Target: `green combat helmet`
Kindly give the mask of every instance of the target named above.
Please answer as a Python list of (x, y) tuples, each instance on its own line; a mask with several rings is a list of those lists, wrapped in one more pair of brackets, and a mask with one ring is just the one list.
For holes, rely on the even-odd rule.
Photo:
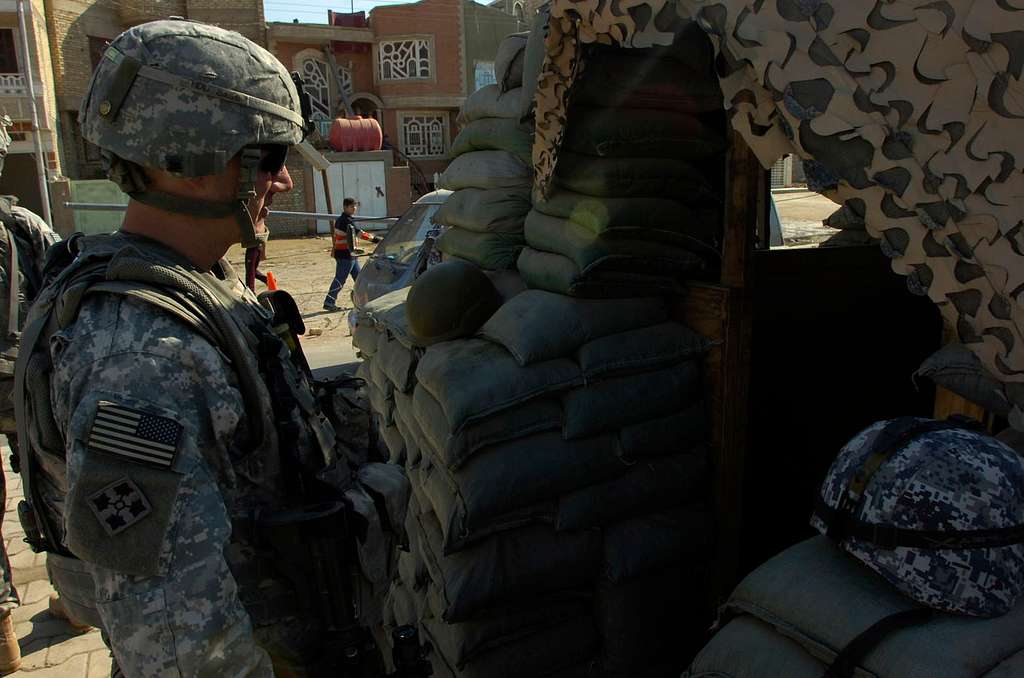
[(457, 261), (450, 261), (428, 269), (413, 284), (406, 300), (406, 312), (410, 333), (417, 344), (423, 346), (473, 335), (494, 313), (502, 305), (502, 299), (491, 280), (478, 268), (468, 263)]
[[(110, 43), (92, 77), (79, 114), (83, 136), (101, 149), (111, 179), (135, 200), (171, 212), (206, 218), (221, 218), (235, 213), (240, 225), (242, 246), (256, 246), (255, 227), (245, 205), (255, 194), (253, 186), (262, 153), (269, 150), (266, 170), (282, 167), (288, 147), (301, 142), (306, 128), (301, 97), (289, 73), (273, 55), (241, 35), (213, 26), (179, 19), (149, 22), (126, 30)], [(150, 189), (143, 168), (159, 169), (183, 177), (197, 177), (222, 173), (236, 154), (241, 153), (242, 168), (236, 199), (223, 202), (189, 200)]]

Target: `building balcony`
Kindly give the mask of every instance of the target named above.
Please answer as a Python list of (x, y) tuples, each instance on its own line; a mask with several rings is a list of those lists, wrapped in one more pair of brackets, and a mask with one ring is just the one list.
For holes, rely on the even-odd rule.
[(26, 96), (28, 93), (28, 89), (25, 75), (20, 73), (0, 73), (0, 96)]

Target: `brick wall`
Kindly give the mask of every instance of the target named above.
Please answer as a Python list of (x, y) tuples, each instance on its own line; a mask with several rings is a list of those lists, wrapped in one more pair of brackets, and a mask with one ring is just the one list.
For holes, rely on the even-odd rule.
[[(311, 178), (311, 168), (298, 153), (290, 153), (288, 159), (287, 166), (293, 182), (293, 190), (287, 193), (275, 195), (272, 208), (276, 210), (300, 212), (315, 211), (312, 206), (313, 200), (313, 189), (309, 182)], [(288, 218), (284, 219), (271, 217), (267, 222), (274, 238), (315, 235), (315, 222), (311, 220)], [(307, 184), (309, 188), (307, 197)]]
[(375, 37), (379, 40), (386, 40), (394, 37), (428, 35), (433, 36), (433, 77), (428, 80), (377, 81), (377, 93), (385, 100), (391, 97), (428, 96), (464, 96), (461, 27), (461, 0), (424, 0), (413, 4), (375, 7), (371, 12), (370, 21)]

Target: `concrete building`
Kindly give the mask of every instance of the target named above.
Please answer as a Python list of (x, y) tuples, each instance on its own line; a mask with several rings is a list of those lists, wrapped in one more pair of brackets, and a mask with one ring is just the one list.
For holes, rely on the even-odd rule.
[(21, 205), (39, 214), (43, 213), (32, 127), (31, 105), (28, 83), (30, 77), (34, 89), (40, 137), (48, 179), (60, 175), (62, 168), (57, 149), (57, 108), (43, 0), (25, 0), (23, 5), (28, 46), (28, 64), (25, 60), (16, 0), (0, 0), (0, 112), (9, 115), (14, 123), (11, 133), (13, 141), (4, 164), (4, 170), (0, 183), (0, 194), (9, 194), (17, 196)]

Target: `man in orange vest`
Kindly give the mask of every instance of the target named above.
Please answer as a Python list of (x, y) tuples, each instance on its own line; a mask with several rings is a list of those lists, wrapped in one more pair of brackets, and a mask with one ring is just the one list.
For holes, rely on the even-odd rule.
[(336, 262), (336, 273), (325, 299), (323, 308), (328, 311), (337, 311), (341, 309), (336, 305), (337, 296), (341, 290), (347, 277), (350, 273), (354, 282), (360, 271), (359, 263), (353, 256), (354, 245), (356, 237), (376, 243), (380, 242), (381, 238), (365, 232), (356, 227), (354, 217), (359, 204), (354, 198), (343, 198), (343, 212), (335, 222), (333, 232), (333, 246), (331, 252)]

